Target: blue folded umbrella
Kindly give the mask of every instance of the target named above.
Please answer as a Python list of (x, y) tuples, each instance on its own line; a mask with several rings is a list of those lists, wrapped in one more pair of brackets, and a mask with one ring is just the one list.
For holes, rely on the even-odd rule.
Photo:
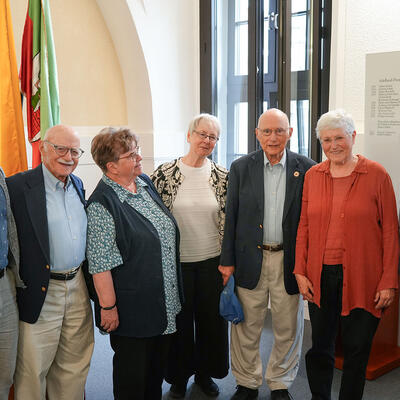
[(233, 323), (234, 324), (238, 324), (244, 320), (244, 316), (242, 308), (240, 303), (237, 297), (234, 292), (235, 284), (233, 274), (229, 279), (220, 296), (220, 301), (219, 308), (220, 314), (224, 319)]

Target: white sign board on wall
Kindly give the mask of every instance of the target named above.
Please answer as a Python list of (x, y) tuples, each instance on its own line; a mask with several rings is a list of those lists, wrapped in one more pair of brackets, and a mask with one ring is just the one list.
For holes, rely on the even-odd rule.
[[(396, 195), (398, 210), (400, 203), (400, 51), (396, 52), (392, 52), (371, 54), (366, 54), (366, 75), (365, 98), (365, 153), (366, 157), (382, 164), (387, 170), (391, 177)], [(398, 334), (398, 344), (400, 347), (400, 321), (399, 319)]]
[(378, 162), (384, 166), (391, 176), (395, 190), (398, 207), (400, 203), (400, 51), (395, 52), (379, 53), (366, 55), (366, 75), (365, 98), (365, 153), (366, 157)]

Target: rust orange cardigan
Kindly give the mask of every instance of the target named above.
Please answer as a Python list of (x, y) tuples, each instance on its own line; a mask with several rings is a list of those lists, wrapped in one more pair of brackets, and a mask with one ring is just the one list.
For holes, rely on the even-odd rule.
[[(377, 291), (390, 288), (398, 288), (399, 237), (398, 231), (397, 207), (391, 180), (388, 174), (381, 165), (358, 154), (359, 160), (351, 175), (352, 179), (351, 187), (345, 201), (344, 214), (344, 241), (342, 315), (348, 315), (353, 308), (365, 309), (377, 317), (381, 317), (381, 310), (375, 310), (374, 298)], [(320, 307), (320, 286), (322, 263), (331, 211), (333, 187), (329, 159), (312, 167), (306, 174), (304, 184), (301, 216), (298, 229), (296, 247), (296, 261), (294, 273), (304, 275), (312, 282), (314, 290), (314, 302)]]

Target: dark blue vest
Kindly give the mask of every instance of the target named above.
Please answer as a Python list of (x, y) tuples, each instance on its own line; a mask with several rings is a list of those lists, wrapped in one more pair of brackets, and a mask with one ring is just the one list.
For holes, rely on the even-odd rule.
[[(162, 267), (161, 248), (160, 240), (157, 231), (149, 221), (125, 202), (121, 203), (115, 191), (101, 180), (89, 199), (88, 205), (92, 202), (98, 202), (106, 208), (113, 218), (116, 231), (116, 243), (123, 259), (123, 264), (111, 270), (116, 295), (119, 318), (119, 326), (113, 333), (121, 336), (142, 337), (150, 337), (162, 334), (167, 326), (167, 321)], [(181, 300), (182, 302), (182, 285), (179, 258), (179, 232), (174, 219), (162, 202), (150, 179), (145, 175), (140, 176), (148, 185), (146, 189), (153, 199), (174, 222), (176, 226), (177, 272)], [(95, 301), (96, 326), (100, 327), (100, 310), (98, 301)]]

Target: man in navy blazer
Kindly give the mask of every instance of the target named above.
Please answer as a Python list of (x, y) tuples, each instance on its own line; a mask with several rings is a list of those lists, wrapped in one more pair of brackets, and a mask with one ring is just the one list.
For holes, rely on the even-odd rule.
[(20, 273), (26, 287), (17, 289), (17, 299), (20, 321), (20, 331), (15, 379), (15, 391), (17, 399), (43, 400), (46, 396), (50, 400), (82, 400), (94, 342), (92, 315), (88, 294), (80, 266), (85, 257), (87, 219), (86, 220), (84, 191), (82, 181), (72, 174), (82, 153), (78, 134), (70, 127), (59, 125), (48, 130), (40, 145), (43, 163), (36, 168), (7, 178), (7, 182), (13, 214), (15, 218), (20, 249)]
[(306, 171), (315, 163), (308, 158), (285, 149), (292, 132), (287, 116), (281, 110), (271, 109), (261, 115), (255, 132), (262, 149), (245, 156), (232, 163), (229, 176), (226, 212), (225, 230), (219, 267), (225, 283), (234, 271), (237, 288), (237, 294), (244, 311), (244, 322), (232, 326), (231, 339), (231, 366), (238, 385), (232, 400), (252, 399), (258, 397), (258, 388), (262, 383), (262, 365), (259, 354), (260, 339), (269, 300), (271, 307), (274, 341), (265, 377), (270, 390), (272, 400), (282, 400), (291, 399), (288, 389), (296, 376), (299, 364), (303, 330), (303, 302), (300, 296), (293, 272), (295, 261), (295, 249), (297, 229), (300, 216), (303, 182)]

